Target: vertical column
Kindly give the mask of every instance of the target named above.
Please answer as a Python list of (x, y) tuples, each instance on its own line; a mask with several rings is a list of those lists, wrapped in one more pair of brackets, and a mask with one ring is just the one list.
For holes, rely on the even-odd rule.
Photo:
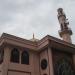
[(73, 65), (75, 71), (75, 53), (73, 56)]
[(32, 62), (33, 66), (33, 70), (35, 72), (31, 75), (40, 75), (39, 70), (39, 57), (37, 53), (33, 53), (33, 64)]
[(52, 55), (52, 51), (48, 46), (48, 51), (49, 61), (50, 73), (50, 75), (54, 75), (53, 66)]
[(30, 59), (31, 71), (31, 75), (35, 75), (34, 72), (34, 55), (31, 51), (30, 53)]
[[(49, 68), (49, 64), (45, 62), (42, 61), (45, 60), (48, 62), (49, 61), (48, 56), (48, 49), (43, 50), (40, 54), (40, 66), (39, 64), (40, 68), (40, 75), (46, 75), (44, 74), (49, 75), (50, 75), (50, 73), (49, 70), (50, 72)], [(47, 67), (44, 68), (42, 67), (45, 66)], [(45, 64), (44, 65), (44, 63), (45, 63)], [(46, 66), (46, 65), (47, 65), (48, 66)]]
[(3, 62), (2, 71), (2, 75), (7, 75), (8, 71), (8, 67), (10, 60), (10, 51), (9, 47), (5, 47), (4, 50), (4, 55)]

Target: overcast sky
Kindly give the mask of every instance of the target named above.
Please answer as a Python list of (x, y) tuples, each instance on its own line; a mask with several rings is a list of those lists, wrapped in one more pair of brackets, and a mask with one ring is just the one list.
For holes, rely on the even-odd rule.
[(7, 33), (21, 37), (27, 39), (31, 39), (34, 32), (36, 38), (39, 39), (40, 39), (47, 35), (47, 34), (55, 37), (60, 38), (58, 34), (58, 30), (60, 30), (59, 21), (58, 23), (57, 14), (57, 9), (61, 7), (63, 8), (66, 15), (69, 21), (69, 28), (70, 26), (72, 30), (74, 34), (73, 34), (72, 38), (74, 45), (75, 43), (75, 0), (0, 0), (0, 36), (3, 32)]

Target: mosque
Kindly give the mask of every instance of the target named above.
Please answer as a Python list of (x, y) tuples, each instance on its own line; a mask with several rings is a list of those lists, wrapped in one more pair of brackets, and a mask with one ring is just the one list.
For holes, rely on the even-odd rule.
[(72, 30), (68, 27), (69, 23), (66, 18), (66, 16), (62, 8), (60, 8), (56, 11), (58, 11), (58, 15), (57, 15), (60, 26), (59, 34), (62, 39), (62, 40), (52, 36), (48, 35), (47, 35), (40, 40), (36, 39), (33, 34), (33, 38), (31, 40), (27, 40), (16, 36), (5, 33), (2, 34), (0, 38), (0, 75), (75, 75), (75, 45), (73, 44), (72, 43), (71, 37), (72, 33)]

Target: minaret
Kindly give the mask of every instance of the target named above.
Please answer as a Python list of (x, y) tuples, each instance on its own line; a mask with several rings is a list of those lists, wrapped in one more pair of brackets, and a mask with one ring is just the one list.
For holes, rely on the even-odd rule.
[(71, 43), (73, 42), (71, 40), (72, 30), (68, 27), (69, 23), (67, 20), (69, 19), (66, 19), (66, 17), (65, 13), (64, 13), (62, 8), (59, 8), (58, 11), (58, 18), (60, 25), (61, 30), (59, 32), (60, 37), (62, 37), (64, 41)]

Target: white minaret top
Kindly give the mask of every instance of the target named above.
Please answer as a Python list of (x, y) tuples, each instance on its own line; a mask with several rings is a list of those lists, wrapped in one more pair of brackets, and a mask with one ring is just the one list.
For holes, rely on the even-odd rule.
[(61, 30), (59, 32), (60, 37), (62, 37), (64, 41), (71, 43), (73, 42), (71, 40), (72, 30), (68, 27), (69, 23), (67, 20), (69, 19), (66, 19), (66, 17), (65, 13), (64, 13), (62, 8), (60, 8), (56, 11), (58, 11), (58, 18)]

